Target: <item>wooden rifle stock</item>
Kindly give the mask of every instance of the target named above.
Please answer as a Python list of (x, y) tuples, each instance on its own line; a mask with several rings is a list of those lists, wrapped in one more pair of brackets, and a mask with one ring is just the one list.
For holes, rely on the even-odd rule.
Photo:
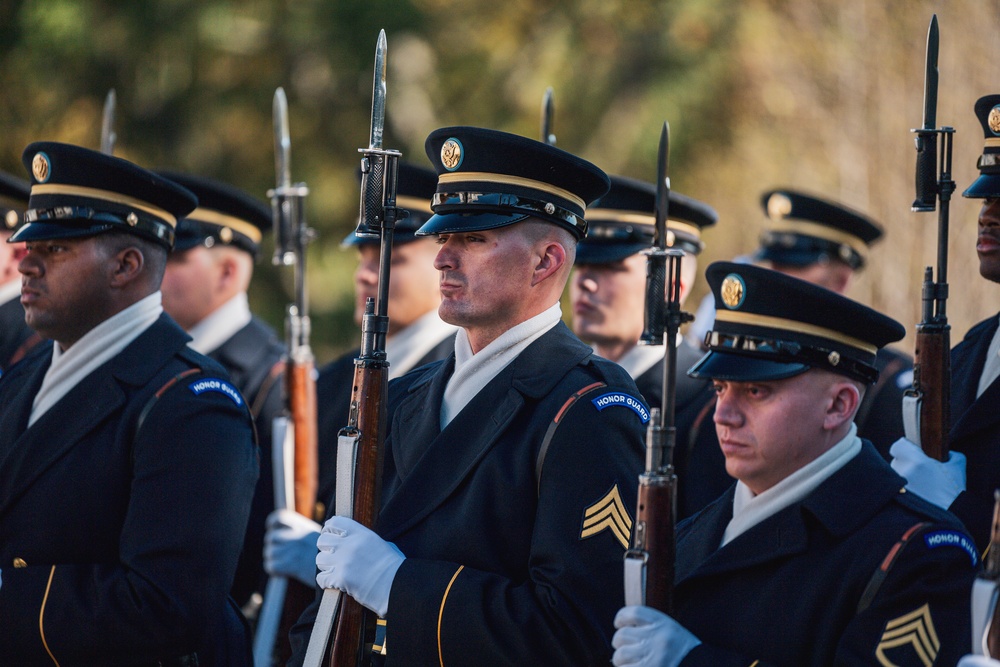
[[(355, 371), (350, 410), (349, 425), (341, 431), (341, 435), (357, 436), (357, 457), (354, 475), (353, 518), (367, 527), (374, 527), (380, 506), (383, 445), (386, 428), (386, 408), (388, 365), (383, 358), (365, 359), (363, 354), (355, 363)], [(362, 664), (370, 631), (368, 624), (372, 614), (348, 595), (343, 595), (333, 631), (333, 643), (328, 664), (332, 667)], [(366, 319), (373, 314), (368, 311)]]
[(677, 478), (671, 465), (658, 466), (649, 461), (650, 452), (663, 451), (665, 447), (664, 442), (670, 440), (671, 436), (661, 424), (662, 418), (659, 408), (652, 408), (647, 435), (647, 471), (639, 476), (636, 529), (633, 550), (642, 553), (645, 564), (644, 591), (645, 605), (670, 614), (673, 608), (673, 594), (675, 543), (676, 490)]
[(294, 428), (295, 453), (294, 458), (294, 483), (295, 511), (313, 520), (321, 520), (322, 516), (317, 507), (318, 465), (317, 403), (315, 377), (315, 365), (310, 353), (308, 359), (296, 361), (290, 359), (286, 367), (286, 385), (288, 408)]
[(921, 396), (920, 427), (921, 447), (927, 455), (940, 461), (948, 460), (950, 417), (950, 337), (948, 327), (924, 326), (922, 322), (917, 327), (913, 386)]
[[(293, 478), (294, 482), (294, 508), (296, 512), (313, 520), (321, 521), (323, 517), (317, 502), (318, 472), (318, 462), (317, 407), (314, 362), (311, 353), (307, 355), (295, 355), (303, 358), (296, 360), (289, 358), (286, 364), (285, 377), (286, 402), (288, 415), (294, 434)], [(288, 640), (290, 631), (306, 608), (315, 598), (315, 589), (291, 578), (287, 583), (283, 608), (277, 634), (276, 649), (277, 664), (284, 665), (291, 657), (291, 646)]]

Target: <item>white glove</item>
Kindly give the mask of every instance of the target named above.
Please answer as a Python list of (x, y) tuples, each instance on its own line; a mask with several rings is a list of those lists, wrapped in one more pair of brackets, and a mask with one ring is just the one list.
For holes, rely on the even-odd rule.
[(940, 462), (926, 455), (920, 447), (904, 437), (896, 441), (889, 450), (892, 457), (891, 466), (901, 476), (907, 480), (906, 489), (924, 498), (933, 504), (947, 510), (957, 497), (966, 487), (966, 458), (964, 454), (952, 451), (947, 462)]
[(702, 642), (671, 617), (661, 612), (646, 606), (626, 606), (619, 610), (614, 620), (614, 625), (617, 630), (613, 636), (612, 645), (615, 649), (612, 660), (615, 667), (677, 667), (688, 653)]
[(958, 664), (958, 667), (1000, 667), (1000, 662), (987, 656), (967, 655), (962, 658)]
[(321, 588), (336, 588), (348, 594), (363, 606), (384, 617), (386, 613), (393, 579), (405, 557), (393, 543), (387, 542), (369, 529), (347, 517), (333, 516), (326, 522), (317, 541), (318, 552), (315, 562), (320, 571), (315, 580)]
[(321, 530), (320, 524), (292, 510), (280, 509), (273, 512), (267, 517), (263, 551), (263, 567), (269, 575), (293, 578), (308, 586), (313, 586), (315, 579), (315, 559), (317, 551), (316, 542)]

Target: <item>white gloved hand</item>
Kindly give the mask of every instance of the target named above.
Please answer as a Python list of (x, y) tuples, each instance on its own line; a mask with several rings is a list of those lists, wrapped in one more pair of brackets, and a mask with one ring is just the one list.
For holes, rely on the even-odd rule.
[(325, 523), (317, 542), (319, 552), (314, 560), (320, 571), (315, 580), (323, 588), (336, 588), (348, 594), (363, 606), (373, 611), (383, 618), (386, 614), (393, 578), (405, 558), (401, 551), (392, 543), (386, 541), (369, 529), (347, 517), (333, 516)]
[(615, 667), (676, 667), (692, 649), (701, 644), (700, 640), (671, 617), (657, 610), (644, 606), (626, 606), (619, 610), (614, 620), (614, 625), (617, 630), (613, 636), (612, 645), (615, 649), (612, 660)]
[(310, 587), (315, 584), (315, 560), (317, 552), (316, 542), (321, 530), (321, 525), (292, 510), (286, 509), (274, 510), (267, 518), (263, 550), (263, 567), (269, 575), (293, 578)]
[(1000, 662), (992, 658), (985, 656), (971, 655), (967, 655), (962, 658), (958, 664), (958, 667), (1000, 667)]
[(906, 489), (924, 498), (933, 504), (947, 510), (957, 497), (966, 487), (966, 459), (964, 454), (951, 451), (947, 462), (940, 462), (926, 455), (921, 448), (904, 437), (896, 441), (889, 450), (892, 456), (891, 467), (901, 476), (907, 480)]

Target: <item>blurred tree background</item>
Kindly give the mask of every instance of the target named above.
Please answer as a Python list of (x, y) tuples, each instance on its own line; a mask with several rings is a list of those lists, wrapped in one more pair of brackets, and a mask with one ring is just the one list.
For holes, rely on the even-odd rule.
[[(554, 87), (557, 144), (614, 173), (653, 180), (659, 127), (665, 119), (671, 124), (671, 178), (675, 189), (713, 204), (721, 222), (706, 233), (705, 261), (730, 258), (754, 248), (764, 219), (758, 195), (772, 186), (796, 187), (849, 204), (879, 219), (888, 232), (850, 294), (899, 319), (911, 330), (918, 317), (921, 270), (935, 259), (936, 215), (911, 213), (915, 153), (910, 129), (921, 123), (925, 40), (930, 16), (937, 12), (941, 27), (939, 124), (955, 126), (952, 215), (949, 314), (957, 341), (973, 322), (996, 312), (999, 287), (980, 278), (974, 251), (978, 202), (959, 195), (974, 177), (984, 138), (972, 110), (978, 96), (1000, 91), (994, 68), (1000, 60), (1000, 3), (996, 0), (416, 0), (32, 0), (0, 3), (0, 128), (0, 169), (23, 175), (19, 154), (33, 140), (57, 140), (98, 148), (103, 100), (109, 88), (117, 89), (116, 154), (146, 167), (179, 169), (223, 179), (263, 198), (274, 182), (271, 104), (274, 88), (283, 86), (289, 98), (293, 179), (309, 184), (308, 217), (321, 236), (309, 249), (308, 278), (314, 347), (321, 362), (357, 342), (350, 316), (354, 255), (338, 246), (357, 216), (357, 147), (367, 144), (374, 46), (379, 28), (387, 30), (389, 51), (386, 147), (399, 148), (409, 160), (426, 164), (422, 142), (431, 129), (452, 124), (480, 125), (538, 138), (541, 99), (547, 86)], [(256, 271), (251, 305), (279, 330), (291, 291), (290, 270), (271, 267), (269, 246)]]

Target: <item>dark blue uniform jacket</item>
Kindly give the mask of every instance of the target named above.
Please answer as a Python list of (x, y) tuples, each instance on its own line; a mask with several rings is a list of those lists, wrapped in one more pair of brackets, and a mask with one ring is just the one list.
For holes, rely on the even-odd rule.
[(951, 356), (952, 371), (950, 448), (965, 454), (967, 458), (967, 490), (958, 497), (949, 509), (961, 518), (975, 539), (982, 554), (989, 542), (994, 503), (993, 494), (995, 489), (1000, 488), (1000, 382), (994, 381), (977, 400), (976, 393), (990, 344), (998, 326), (999, 318), (995, 315), (971, 328), (964, 340), (953, 348)]
[[(386, 630), (387, 665), (606, 665), (610, 658), (614, 615), (623, 602), (622, 561), (634, 519), (638, 476), (642, 468), (643, 415), (649, 414), (628, 374), (618, 366), (597, 357), (561, 323), (538, 339), (476, 395), (445, 429), (438, 427), (443, 391), (453, 369), (454, 357), (412, 372), (390, 384), (391, 429), (386, 443), (383, 506), (376, 530), (407, 555), (392, 584)], [(561, 419), (544, 457), (539, 457), (544, 435), (558, 415)], [(572, 394), (589, 387), (594, 390), (564, 409)]]
[[(894, 473), (869, 442), (864, 441), (862, 452), (804, 499), (778, 512), (719, 548), (726, 527), (732, 515), (734, 489), (678, 527), (675, 618), (703, 641), (681, 662), (682, 667), (777, 666), (784, 667), (886, 665), (910, 666), (953, 665), (970, 650), (970, 589), (979, 563), (973, 543), (954, 516), (903, 490), (905, 481)], [(909, 534), (874, 594), (864, 592), (899, 540)]]
[[(187, 335), (164, 315), (124, 350), (85, 378), (28, 429), (31, 406), (51, 359), (51, 345), (42, 345), (0, 380), (0, 616), (0, 665), (139, 665), (170, 661), (197, 652), (201, 665), (243, 664), (246, 646), (238, 613), (227, 601), (259, 466), (247, 407), (220, 366), (186, 348)], [(199, 366), (205, 373), (186, 377), (162, 393), (137, 430), (137, 420), (153, 394), (179, 374)]]

